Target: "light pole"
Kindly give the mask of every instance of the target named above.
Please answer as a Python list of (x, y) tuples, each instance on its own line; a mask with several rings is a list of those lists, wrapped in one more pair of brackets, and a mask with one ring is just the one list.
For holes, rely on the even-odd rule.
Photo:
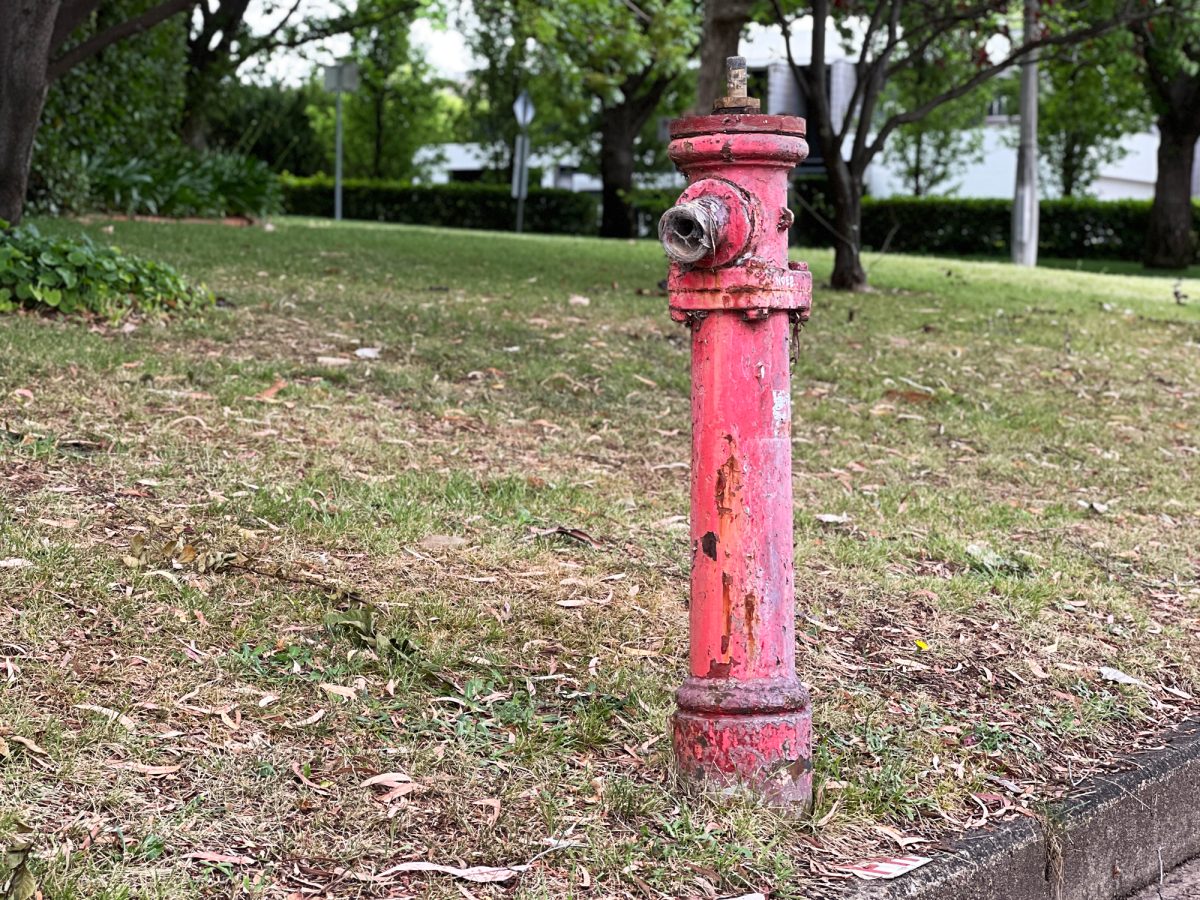
[(530, 146), (528, 127), (535, 116), (535, 107), (527, 91), (523, 90), (513, 105), (513, 111), (520, 130), (516, 138), (513, 157), (512, 197), (517, 200), (516, 223), (515, 229), (519, 234), (524, 230), (524, 205), (528, 190), (528, 161)]
[(335, 178), (334, 217), (336, 221), (342, 220), (343, 141), (342, 104), (342, 93), (357, 90), (359, 78), (357, 63), (344, 59), (324, 69), (324, 84), (326, 89), (335, 93)]
[[(1038, 51), (1031, 51), (1021, 60), (1019, 106), (1020, 130), (1017, 169), (1017, 176), (1012, 219), (1012, 259), (1014, 264), (1022, 266), (1037, 266), (1039, 228), (1038, 173)], [(1034, 39), (1034, 33), (1037, 27), (1038, 0), (1025, 0), (1022, 41), (1027, 43)]]

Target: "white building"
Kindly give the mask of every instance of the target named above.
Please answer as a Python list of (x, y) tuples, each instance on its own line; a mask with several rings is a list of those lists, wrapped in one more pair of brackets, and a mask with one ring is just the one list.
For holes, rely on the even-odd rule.
[[(956, 197), (1011, 198), (1015, 191), (1017, 118), (1013, 116), (987, 116), (983, 125), (983, 160), (969, 164), (954, 180)], [(804, 105), (789, 65), (786, 45), (779, 29), (752, 25), (740, 48), (751, 70), (763, 73), (767, 87), (764, 109), (769, 113), (804, 115)], [(1117, 162), (1100, 167), (1097, 179), (1087, 190), (1101, 199), (1152, 199), (1157, 169), (1158, 133), (1150, 131), (1124, 137), (1127, 154)], [(835, 118), (846, 115), (855, 82), (854, 67), (835, 33), (826, 33), (826, 58), (830, 68), (830, 92)], [(881, 153), (869, 168), (865, 178), (868, 193), (879, 198), (906, 192), (901, 177)], [(796, 65), (810, 64), (811, 30), (794, 30), (791, 45)], [(812, 164), (820, 165), (819, 151)], [(1042, 184), (1042, 194), (1047, 195), (1047, 185)]]
[[(765, 113), (804, 115), (804, 101), (792, 75), (784, 40), (779, 28), (751, 25), (739, 48), (745, 57)], [(986, 116), (983, 126), (983, 151), (981, 161), (969, 163), (952, 181), (955, 197), (1012, 198), (1015, 188), (1017, 119), (1012, 116)], [(1154, 130), (1124, 137), (1126, 156), (1102, 167), (1088, 192), (1102, 199), (1151, 199), (1154, 191), (1158, 137)], [(494, 163), (486, 148), (478, 144), (444, 144), (418, 151), (417, 161), (428, 174), (424, 180), (433, 183), (477, 180)], [(602, 188), (598, 175), (582, 172), (579, 162), (533, 149), (529, 166), (541, 172), (540, 185), (598, 194)], [(854, 67), (835, 32), (829, 31), (826, 37), (826, 58), (830, 68), (830, 91), (835, 120), (847, 115), (855, 81)], [(884, 197), (907, 192), (898, 170), (881, 153), (865, 174), (867, 191), (871, 196)], [(794, 29), (791, 46), (797, 66), (810, 64), (811, 30)], [(652, 174), (637, 179), (640, 187), (679, 187), (684, 181), (676, 174)], [(810, 128), (810, 157), (803, 166), (811, 171), (823, 171), (822, 149)], [(1049, 189), (1043, 180), (1042, 193), (1047, 196)], [(1200, 183), (1193, 187), (1193, 194), (1200, 194)], [(1196, 178), (1200, 181), (1200, 165), (1196, 166)]]

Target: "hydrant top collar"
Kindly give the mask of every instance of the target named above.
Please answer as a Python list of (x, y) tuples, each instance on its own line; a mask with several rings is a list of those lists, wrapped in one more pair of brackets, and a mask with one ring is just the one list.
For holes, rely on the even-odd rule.
[(672, 120), (669, 127), (669, 134), (672, 139), (722, 133), (769, 133), (802, 137), (806, 136), (806, 122), (804, 118), (794, 116), (754, 114), (721, 113), (711, 115), (691, 116)]

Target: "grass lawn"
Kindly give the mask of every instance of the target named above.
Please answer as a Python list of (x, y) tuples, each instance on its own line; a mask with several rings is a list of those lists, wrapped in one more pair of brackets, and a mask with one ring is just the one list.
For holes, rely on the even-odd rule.
[[(1012, 268), (992, 263), (868, 256), (875, 294), (818, 293), (793, 374), (799, 665), (815, 701), (815, 819), (789, 822), (743, 798), (688, 795), (673, 780), (666, 724), (686, 660), (688, 341), (656, 289), (666, 267), (658, 245), (285, 220), (274, 230), (119, 222), (97, 237), (175, 263), (208, 282), (228, 304), (194, 321), (101, 324), (24, 315), (0, 318), (0, 844), (23, 823), (34, 830), (29, 866), (47, 898), (338, 897), (714, 897), (760, 890), (778, 898), (835, 896), (839, 865), (906, 847), (917, 852), (1006, 816), (1029, 815), (1200, 707), (1200, 282), (1184, 281), (1191, 304), (1173, 302), (1173, 279)], [(529, 870), (497, 887), (395, 866), (417, 860), (452, 866), (525, 865)], [(796, 252), (827, 279), (829, 254)]]

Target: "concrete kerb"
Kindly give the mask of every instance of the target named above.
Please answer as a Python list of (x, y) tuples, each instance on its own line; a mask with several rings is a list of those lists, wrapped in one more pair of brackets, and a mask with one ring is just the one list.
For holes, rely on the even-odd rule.
[(966, 836), (954, 844), (954, 849), (914, 872), (893, 881), (860, 882), (847, 886), (845, 900), (1117, 900), (1158, 881), (1161, 873), (1200, 853), (1200, 720), (1189, 720), (1163, 737), (1164, 749), (1145, 751), (1129, 757), (1130, 770), (1092, 778), (1040, 821), (1024, 818)]

